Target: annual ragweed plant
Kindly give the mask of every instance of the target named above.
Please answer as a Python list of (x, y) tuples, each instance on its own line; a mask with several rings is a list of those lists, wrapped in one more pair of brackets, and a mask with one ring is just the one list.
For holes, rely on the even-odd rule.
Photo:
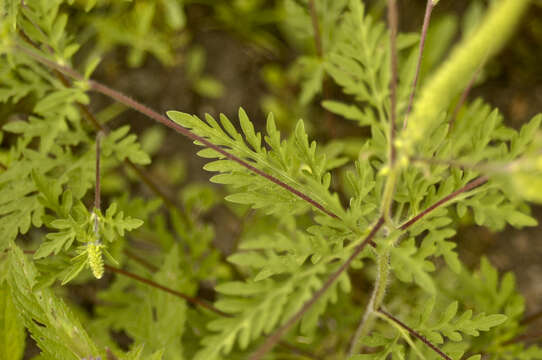
[[(460, 222), (470, 221), (498, 232), (508, 225), (519, 228), (538, 224), (530, 213), (528, 202), (542, 202), (541, 115), (536, 116), (518, 130), (507, 127), (500, 112), (481, 99), (470, 101), (467, 94), (486, 64), (502, 49), (530, 5), (528, 0), (496, 0), (486, 9), (477, 2), (457, 44), (447, 52), (455, 27), (440, 19), (431, 28), (431, 16), (438, 0), (428, 0), (422, 28), (419, 33), (399, 33), (396, 0), (370, 8), (361, 0), (312, 0), (197, 2), (246, 41), (279, 53), (279, 33), (299, 50), (300, 56), (287, 71), (271, 64), (263, 74), (274, 93), (263, 105), (279, 109), (278, 119), (270, 112), (261, 132), (241, 107), (235, 120), (222, 114), (198, 116), (183, 108), (161, 114), (92, 77), (103, 55), (114, 48), (125, 49), (127, 66), (138, 67), (151, 55), (169, 67), (182, 55), (188, 32), (185, 10), (191, 1), (4, 0), (0, 2), (0, 96), (2, 120), (0, 163), (0, 359), (22, 359), (30, 336), (41, 351), (34, 359), (402, 359), (542, 359), (542, 348), (521, 342), (528, 328), (524, 303), (512, 273), (500, 274), (485, 257), (474, 270), (461, 263), (454, 238)], [(194, 141), (215, 186), (184, 182), (183, 165), (157, 159), (164, 132), (151, 127), (139, 137), (128, 126), (112, 127), (114, 116), (130, 108)], [(216, 97), (228, 92), (217, 83), (201, 85), (202, 48), (188, 49), (189, 79), (201, 96)], [(311, 140), (311, 128), (332, 129), (335, 121), (361, 129), (357, 137)], [(229, 248), (213, 240), (225, 238), (211, 221), (221, 208), (234, 223)], [(90, 105), (92, 93), (101, 93), (117, 104), (97, 114)], [(92, 285), (92, 296), (76, 302), (69, 289)], [(301, 111), (308, 120), (283, 119)], [(284, 87), (296, 97), (287, 99), (278, 95)], [(268, 31), (272, 23), (281, 31)]]

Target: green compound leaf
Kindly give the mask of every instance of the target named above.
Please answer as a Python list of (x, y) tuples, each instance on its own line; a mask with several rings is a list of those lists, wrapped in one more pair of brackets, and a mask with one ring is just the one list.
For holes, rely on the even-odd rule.
[(434, 324), (429, 324), (428, 318), (430, 313), (434, 310), (434, 298), (426, 305), (424, 312), (424, 317), (418, 327), (418, 329), (427, 339), (436, 344), (440, 344), (444, 343), (444, 337), (455, 342), (460, 342), (464, 340), (464, 336), (468, 335), (476, 337), (479, 336), (481, 331), (487, 331), (505, 322), (509, 318), (505, 315), (501, 314), (486, 315), (482, 313), (473, 317), (473, 310), (465, 310), (462, 314), (458, 314), (458, 302), (456, 301), (448, 305)]
[(25, 347), (25, 342), (26, 336), (23, 324), (20, 319), (16, 308), (13, 301), (10, 289), (6, 283), (2, 283), (0, 286), (0, 360), (22, 360)]
[[(104, 301), (104, 305), (97, 307), (97, 314), (96, 325), (109, 327), (117, 331), (125, 331), (136, 343), (145, 344), (145, 349), (137, 347), (142, 354), (142, 359), (148, 359), (154, 351), (162, 353), (166, 359), (179, 360), (185, 359), (183, 345), (180, 340), (185, 332), (188, 308), (185, 301), (176, 296), (140, 283), (135, 284), (128, 278), (117, 278), (110, 288), (100, 293), (99, 298)], [(186, 282), (182, 270), (182, 261), (180, 247), (175, 245), (169, 251), (163, 260), (163, 264), (158, 271), (152, 276), (152, 280), (160, 284), (164, 284), (177, 291), (186, 292), (193, 291), (190, 284)], [(110, 311), (108, 303), (115, 304), (114, 311)]]
[[(208, 114), (203, 122), (198, 117), (170, 110), (167, 115), (178, 124), (207, 139), (217, 146), (225, 147), (227, 151), (246, 161), (251, 165), (275, 177), (284, 183), (305, 194), (339, 216), (344, 213), (337, 196), (329, 191), (331, 177), (328, 171), (330, 165), (335, 159), (329, 158), (317, 151), (315, 142), (309, 143), (302, 121), (298, 122), (294, 137), (283, 141), (271, 114), (267, 120), (267, 135), (264, 140), (271, 149), (267, 150), (262, 143), (262, 135), (257, 133), (244, 110), (239, 109), (239, 120), (242, 132), (238, 132), (235, 127), (226, 116), (220, 115), (220, 123)], [(249, 204), (253, 207), (274, 214), (297, 214), (307, 212), (308, 203), (281, 187), (260, 176), (253, 174), (236, 162), (224, 158), (223, 155), (210, 148), (206, 148), (197, 154), (202, 157), (220, 159), (206, 164), (204, 170), (220, 172), (221, 174), (213, 176), (211, 181), (232, 186), (235, 192), (225, 198), (230, 201), (243, 204)]]
[(8, 280), (15, 307), (25, 326), (30, 332), (45, 356), (52, 359), (65, 360), (79, 360), (86, 357), (104, 356), (92, 341), (77, 319), (64, 302), (60, 299), (49, 289), (36, 290), (32, 288), (36, 282), (37, 270), (17, 246), (13, 245), (9, 250), (10, 272)]
[(113, 155), (120, 161), (127, 159), (136, 164), (145, 165), (149, 164), (151, 161), (149, 156), (142, 150), (140, 145), (137, 141), (137, 138), (135, 134), (128, 134), (130, 129), (128, 125), (125, 125), (113, 131), (104, 138), (101, 143), (103, 156), (107, 157)]
[(418, 252), (413, 239), (408, 240), (403, 242), (397, 247), (391, 248), (391, 263), (394, 273), (401, 281), (408, 282), (415, 282), (426, 291), (432, 294), (436, 294), (436, 287), (432, 278), (428, 273), (435, 270), (433, 263), (425, 259), (427, 256), (431, 255), (422, 250)]

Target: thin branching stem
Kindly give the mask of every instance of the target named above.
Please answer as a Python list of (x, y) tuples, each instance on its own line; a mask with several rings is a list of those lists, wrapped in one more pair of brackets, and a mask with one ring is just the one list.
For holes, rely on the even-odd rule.
[(101, 134), (99, 131), (96, 136), (95, 145), (96, 156), (95, 171), (95, 192), (94, 207), (97, 211), (101, 209), (101, 185), (100, 166), (100, 162), (101, 150), (100, 146), (101, 138)]
[(95, 139), (95, 158), (96, 156), (95, 165), (95, 185), (94, 208), (93, 212), (94, 222), (94, 227), (95, 241), (99, 243), (99, 221), (97, 212), (101, 211), (101, 176), (100, 167), (101, 147), (100, 145), (102, 133), (98, 132)]
[(296, 354), (316, 360), (323, 360), (320, 357), (310, 352), (295, 346), (290, 343), (286, 341), (281, 341), (280, 340), (279, 345), (285, 349), (290, 351), (295, 354)]
[[(209, 310), (223, 317), (231, 317), (231, 315), (223, 312), (212, 305), (203, 300), (199, 298), (190, 296), (160, 284), (148, 279), (142, 277), (138, 275), (122, 269), (118, 268), (105, 264), (104, 267), (108, 270), (114, 273), (125, 276), (145, 284), (173, 295), (183, 299), (190, 303), (194, 305), (200, 306)], [(23, 252), (26, 254), (32, 255), (36, 252), (33, 250), (24, 250)]]
[[(200, 306), (209, 310), (223, 317), (231, 317), (231, 315), (221, 311), (205, 301), (199, 298), (190, 296), (186, 294), (180, 292), (157, 283), (153, 281), (142, 277), (138, 275), (122, 269), (118, 268), (105, 264), (104, 267), (108, 270), (114, 273), (125, 276), (155, 288), (171, 294), (180, 298), (181, 298), (194, 305)], [(24, 250), (23, 252), (26, 254), (32, 255), (36, 252), (33, 250)]]
[(231, 315), (224, 312), (218, 309), (212, 305), (201, 299), (196, 297), (193, 297), (175, 290), (130, 272), (123, 269), (117, 268), (106, 264), (104, 265), (107, 270), (120, 275), (128, 277), (132, 279), (148, 285), (155, 288), (171, 294), (178, 297), (183, 299), (192, 304), (202, 307), (215, 313), (223, 317), (231, 317)]
[(388, 23), (390, 31), (390, 56), (391, 76), (389, 88), (390, 90), (390, 127), (389, 131), (390, 151), (390, 167), (393, 168), (395, 163), (396, 155), (395, 143), (396, 121), (397, 84), (398, 74), (397, 44), (396, 43), (398, 28), (398, 13), (396, 0), (388, 0), (388, 9), (387, 13), (388, 17)]
[(140, 264), (152, 272), (155, 272), (159, 270), (159, 268), (145, 259), (135, 254), (129, 250), (128, 249), (124, 249), (124, 254), (129, 258)]
[(378, 312), (405, 330), (411, 335), (423, 342), (427, 346), (437, 353), (441, 358), (448, 360), (452, 360), (452, 358), (447, 355), (443, 352), (435, 345), (432, 343), (422, 335), (417, 332), (413, 329), (389, 313), (382, 309), (379, 309)]
[[(141, 167), (138, 166), (128, 159), (124, 159), (124, 164), (129, 168), (148, 186), (150, 190), (160, 198), (167, 207), (180, 209), (180, 214), (184, 214), (183, 207), (169, 194), (170, 192), (164, 190), (153, 181), (152, 176)], [(93, 125), (96, 130), (105, 134), (109, 134), (109, 129), (100, 123), (86, 105), (78, 103), (77, 105), (85, 118)], [(59, 71), (55, 71), (58, 75), (62, 76), (64, 85), (69, 86), (67, 79)]]
[(384, 223), (384, 218), (382, 215), (373, 227), (370, 232), (360, 244), (355, 247), (353, 252), (341, 266), (331, 274), (321, 288), (313, 294), (313, 296), (292, 316), (280, 327), (271, 334), (262, 345), (258, 347), (254, 353), (250, 356), (249, 360), (258, 360), (265, 356), (288, 330), (301, 319), (304, 314), (317, 302), (335, 282), (345, 270), (347, 270), (352, 262), (374, 238)]
[[(130, 272), (107, 265), (105, 265), (106, 269), (118, 274), (125, 276), (171, 294), (181, 298), (194, 305), (203, 307), (222, 317), (233, 317), (230, 314), (223, 312), (207, 302), (199, 298), (187, 295), (152, 281)], [(321, 359), (314, 354), (303, 349), (301, 349), (285, 341), (280, 341), (279, 345), (284, 348), (292, 352), (317, 360)], [(127, 250), (124, 250), (126, 255), (146, 267), (153, 272), (158, 271), (157, 267)]]
[(317, 54), (321, 59), (323, 56), (323, 51), (321, 34), (318, 19), (318, 17), (314, 0), (309, 0), (309, 5), (314, 36), (315, 44)]
[(109, 348), (106, 348), (106, 352), (107, 360), (118, 360), (118, 359), (112, 352)]
[(378, 269), (377, 276), (372, 294), (368, 304), (363, 314), (359, 324), (351, 340), (348, 356), (350, 357), (358, 353), (360, 348), (360, 340), (367, 335), (374, 321), (374, 312), (381, 306), (386, 290), (388, 282), (389, 266), (390, 254), (389, 250), (385, 250), (384, 253), (378, 256)]
[(484, 184), (490, 179), (486, 176), (481, 176), (470, 182), (461, 188), (446, 196), (418, 214), (413, 217), (409, 220), (400, 226), (400, 230), (405, 230), (437, 208), (449, 201), (464, 193)]
[(408, 116), (412, 108), (413, 103), (419, 78), (423, 56), (424, 48), (426, 40), (427, 34), (432, 12), (434, 5), (433, 0), (427, 0), (427, 3), (425, 11), (424, 19), (421, 32), (420, 42), (415, 74), (412, 85), (412, 89), (410, 94), (409, 99), (408, 105), (405, 114), (403, 122), (403, 129), (407, 127), (408, 121)]
[[(163, 190), (154, 182), (149, 174), (145, 170), (138, 166), (128, 159), (124, 159), (124, 164), (135, 172), (139, 177), (157, 196), (161, 198), (164, 203), (167, 207), (175, 207), (182, 210), (182, 206), (167, 193)], [(96, 131), (101, 132), (107, 135), (110, 131), (106, 126), (101, 124), (86, 105), (79, 103), (76, 104), (85, 119), (93, 126)], [(64, 73), (57, 69), (53, 69), (53, 72), (65, 87), (70, 87), (70, 84)], [(24, 32), (20, 31), (18, 32), (26, 42), (38, 50), (39, 48)], [(45, 37), (41, 28), (30, 19), (29, 20), (38, 31)], [(49, 53), (54, 54), (54, 50), (49, 45), (45, 44), (45, 46)], [(26, 5), (23, 1), (23, 6), (27, 6)]]
[[(318, 17), (318, 13), (316, 7), (315, 0), (309, 0), (309, 9), (313, 30), (315, 47), (317, 56), (318, 56), (322, 62), (324, 57), (324, 52), (321, 32)], [(333, 126), (334, 118), (334, 114), (327, 110), (325, 111), (326, 117), (325, 126), (331, 137), (333, 137), (336, 131), (335, 127)], [(323, 96), (324, 100), (330, 99), (330, 85), (327, 78), (325, 73), (322, 80), (322, 86)]]
[(541, 318), (542, 318), (542, 311), (539, 311), (537, 312), (525, 317), (520, 323), (522, 325), (526, 325), (535, 321)]
[(57, 70), (79, 81), (86, 81), (86, 83), (91, 89), (104, 95), (136, 111), (141, 113), (154, 120), (199, 143), (221, 154), (228, 159), (237, 163), (252, 172), (270, 181), (307, 202), (324, 213), (333, 218), (339, 217), (321, 204), (311, 198), (307, 195), (273, 176), (255, 167), (244, 160), (230, 153), (221, 147), (214, 144), (205, 138), (198, 135), (172, 121), (166, 117), (154, 111), (148, 107), (121, 93), (105, 85), (93, 80), (85, 80), (83, 76), (74, 70), (66, 66), (60, 65), (22, 46), (16, 45), (16, 49), (25, 53), (44, 65)]
[[(199, 298), (190, 296), (167, 287), (128, 271), (107, 265), (105, 265), (105, 268), (110, 271), (130, 278), (160, 290), (181, 298), (194, 305), (202, 307), (213, 312), (222, 317), (231, 317), (233, 316), (222, 311), (205, 301)], [(280, 341), (279, 345), (288, 350), (314, 359), (319, 360), (317, 356), (309, 352), (299, 348), (285, 341)]]
[(542, 331), (537, 331), (539, 332), (529, 334), (525, 334), (518, 336), (503, 343), (503, 345), (507, 345), (521, 343), (538, 341), (542, 339)]

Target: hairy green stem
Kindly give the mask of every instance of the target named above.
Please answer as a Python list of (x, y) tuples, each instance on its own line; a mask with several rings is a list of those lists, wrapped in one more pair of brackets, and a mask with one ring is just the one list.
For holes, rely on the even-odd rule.
[(377, 265), (378, 267), (377, 276), (369, 303), (366, 308), (361, 320), (352, 339), (348, 355), (349, 357), (358, 353), (360, 349), (361, 345), (360, 341), (363, 337), (367, 336), (374, 322), (374, 314), (380, 307), (383, 301), (387, 287), (388, 281), (390, 253), (388, 249), (384, 253), (379, 255)]
[(394, 165), (390, 170), (385, 185), (383, 193), (381, 207), (381, 211), (387, 223), (390, 224), (392, 223), (391, 216), (391, 209), (393, 201), (393, 197), (396, 185), (397, 179), (398, 168)]

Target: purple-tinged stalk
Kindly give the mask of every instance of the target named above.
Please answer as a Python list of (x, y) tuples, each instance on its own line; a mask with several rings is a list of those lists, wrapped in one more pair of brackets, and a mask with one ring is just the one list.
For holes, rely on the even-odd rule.
[(314, 0), (309, 0), (309, 5), (314, 35), (315, 45), (317, 54), (321, 59), (323, 56), (323, 49), (320, 29), (319, 26), (317, 13), (316, 9), (315, 2)]
[(259, 360), (277, 344), (282, 336), (294, 325), (299, 321), (302, 317), (322, 296), (336, 281), (344, 271), (348, 269), (350, 265), (376, 235), (384, 223), (384, 218), (382, 215), (373, 227), (370, 232), (360, 244), (355, 247), (353, 252), (341, 266), (331, 274), (321, 288), (313, 294), (313, 296), (292, 316), (280, 327), (271, 334), (262, 345), (258, 347), (254, 353), (250, 356), (249, 360)]
[(390, 30), (390, 55), (391, 77), (389, 86), (390, 94), (390, 115), (389, 124), (390, 128), (389, 130), (390, 152), (390, 168), (394, 168), (396, 157), (395, 138), (396, 128), (396, 116), (397, 88), (398, 74), (397, 43), (396, 45), (398, 29), (398, 12), (396, 0), (388, 0), (388, 9), (387, 13), (388, 19), (388, 23)]
[(380, 309), (376, 311), (386, 318), (390, 320), (405, 330), (411, 335), (423, 342), (427, 346), (437, 353), (440, 357), (446, 360), (452, 360), (452, 358), (447, 355), (443, 352), (435, 345), (422, 335), (417, 332), (413, 329), (395, 317), (384, 310)]
[[(318, 15), (315, 3), (315, 0), (309, 0), (309, 8), (313, 30), (314, 36), (314, 40), (316, 52), (321, 61), (323, 61), (324, 54), (323, 47), (321, 32), (318, 19)], [(326, 117), (325, 126), (329, 132), (329, 134), (332, 138), (335, 133), (335, 127), (333, 126), (334, 118), (334, 114), (326, 109), (325, 111)], [(325, 73), (322, 80), (322, 87), (324, 101), (330, 98), (330, 88), (328, 80)]]
[(538, 312), (532, 314), (524, 318), (520, 323), (522, 325), (526, 325), (535, 321), (541, 318), (542, 318), (542, 311), (538, 311)]
[[(130, 159), (124, 159), (125, 165), (132, 169), (139, 177), (157, 196), (161, 198), (165, 205), (169, 207), (177, 207), (178, 209), (182, 209), (181, 205), (157, 185), (151, 178), (151, 176), (140, 167), (136, 166)], [(99, 122), (86, 105), (80, 103), (76, 103), (83, 116), (95, 129), (97, 131), (101, 132), (106, 135), (109, 133), (109, 129), (105, 126), (99, 123)], [(70, 87), (69, 81), (63, 73), (56, 69), (52, 69), (55, 75), (65, 87)], [(20, 31), (18, 32), (26, 42), (37, 49), (39, 48), (24, 32)], [(29, 20), (37, 30), (39, 32), (45, 37), (45, 35), (39, 26), (31, 19)], [(45, 47), (50, 54), (54, 54), (54, 50), (50, 46), (46, 44)], [(180, 214), (185, 214), (181, 210)], [(26, 7), (24, 2), (21, 3)]]
[[(376, 282), (371, 299), (354, 335), (351, 340), (349, 355), (354, 355), (358, 349), (357, 350), (359, 340), (367, 330), (371, 323), (371, 316), (376, 309), (379, 308), (386, 288), (386, 279), (380, 281), (380, 275)], [(489, 178), (482, 176), (467, 184), (461, 188), (435, 203), (428, 208), (412, 218), (412, 219), (400, 226), (400, 230), (405, 230), (437, 208), (442, 205), (463, 193), (481, 185), (487, 182)], [(387, 259), (379, 259), (379, 274), (385, 275), (386, 273)]]
[[(202, 307), (222, 317), (231, 317), (233, 316), (222, 311), (205, 301), (197, 297), (193, 297), (157, 283), (151, 280), (146, 279), (138, 275), (125, 270), (106, 265), (105, 268), (117, 274), (122, 275), (155, 288), (173, 295), (185, 300), (195, 306)], [(299, 348), (285, 341), (281, 341), (278, 345), (288, 350), (313, 359), (320, 360), (317, 356), (309, 352)], [(133, 254), (128, 256), (136, 258)], [(138, 259), (135, 261), (140, 261), (143, 259)], [(154, 270), (149, 267), (152, 272)], [(155, 269), (154, 265), (150, 264)]]
[(85, 81), (87, 85), (91, 89), (113, 99), (118, 102), (172, 129), (181, 134), (210, 148), (219, 153), (228, 159), (237, 163), (252, 172), (270, 181), (307, 202), (324, 213), (333, 218), (338, 218), (338, 216), (307, 195), (287, 184), (275, 177), (253, 166), (246, 161), (232, 154), (203, 137), (197, 135), (144, 105), (125, 95), (94, 80), (85, 80), (83, 76), (69, 67), (60, 65), (22, 46), (16, 46), (16, 49), (25, 53), (44, 65), (57, 70), (79, 81)]
[[(95, 145), (96, 158), (95, 169), (95, 190), (94, 209), (100, 211), (101, 207), (101, 185), (100, 166), (100, 162), (101, 150), (100, 146), (102, 134), (101, 132), (98, 132), (96, 136)], [(97, 216), (95, 220), (97, 222)], [(97, 225), (94, 226), (97, 227)]]
[(228, 159), (237, 163), (252, 172), (263, 177), (312, 205), (319, 210), (333, 218), (338, 218), (338, 216), (307, 195), (273, 176), (251, 165), (246, 161), (228, 152), (222, 148), (214, 144), (205, 138), (197, 135), (146, 106), (125, 95), (120, 92), (93, 80), (85, 80), (83, 76), (76, 71), (66, 66), (60, 65), (22, 46), (16, 46), (16, 49), (21, 51), (33, 58), (37, 61), (47, 66), (71, 77), (76, 80), (83, 81), (93, 90), (102, 94), (166, 126), (185, 136), (206, 146), (221, 154)]
[[(283, 325), (272, 334), (268, 338), (251, 356), (249, 360), (259, 360), (277, 343), (287, 330), (291, 328), (308, 310), (329, 288), (348, 267), (351, 263), (368, 244), (372, 242), (378, 231), (384, 223), (384, 218), (382, 215), (376, 223), (369, 234), (354, 250), (350, 257), (331, 275), (323, 286), (318, 291), (314, 293), (312, 298), (305, 303), (299, 311), (295, 314)], [(474, 180), (442, 199), (438, 201), (399, 227), (400, 230), (405, 230), (435, 209), (463, 193), (475, 188), (487, 182), (488, 178), (484, 175)]]
[(106, 352), (107, 360), (118, 360), (118, 359), (112, 352), (109, 348), (106, 348)]
[[(226, 317), (231, 317), (231, 315), (227, 314), (216, 308), (212, 305), (201, 299), (194, 297), (188, 295), (177, 291), (157, 283), (151, 280), (146, 279), (138, 275), (125, 270), (121, 269), (105, 264), (104, 267), (108, 270), (114, 273), (125, 276), (155, 288), (171, 294), (178, 297), (183, 299), (190, 303), (207, 309), (221, 316)], [(24, 250), (23, 252), (26, 254), (32, 255), (36, 252), (33, 250)]]
[(415, 76), (412, 85), (412, 89), (410, 94), (409, 99), (408, 105), (405, 114), (403, 122), (403, 129), (407, 127), (408, 121), (408, 116), (412, 108), (420, 73), (423, 55), (427, 34), (432, 12), (433, 8), (436, 4), (431, 0), (427, 0), (427, 3), (421, 33), (419, 49), (418, 57), (416, 67)]
[[(125, 270), (106, 265), (105, 268), (110, 271), (127, 277), (178, 297), (185, 300), (195, 306), (202, 307), (222, 317), (228, 318), (233, 316), (222, 311), (210, 304), (206, 301), (197, 297), (193, 297), (170, 288), (150, 280), (144, 278), (138, 275)], [(280, 341), (278, 345), (292, 352), (317, 360), (320, 358), (309, 352), (299, 348), (285, 341)], [(126, 255), (132, 258), (145, 266), (153, 272), (158, 270), (155, 266), (149, 263), (133, 254), (132, 254), (125, 250)], [(29, 253), (34, 253), (33, 251)]]
[(231, 315), (226, 313), (222, 311), (205, 301), (199, 298), (190, 296), (170, 288), (162, 285), (153, 281), (142, 277), (138, 275), (119, 268), (114, 267), (106, 264), (104, 265), (107, 270), (117, 274), (125, 276), (132, 279), (168, 293), (183, 299), (192, 304), (199, 306), (217, 314), (223, 317), (231, 317)]
[(540, 331), (538, 332), (529, 334), (525, 334), (518, 336), (503, 343), (503, 345), (507, 345), (520, 343), (531, 342), (540, 341), (542, 338), (542, 332)]
[(159, 268), (145, 259), (135, 254), (126, 248), (123, 252), (129, 258), (133, 260), (146, 268), (152, 272), (155, 272), (159, 270)]
[(458, 196), (463, 193), (473, 189), (486, 183), (490, 179), (486, 176), (481, 176), (470, 182), (461, 188), (446, 196), (442, 199), (436, 202), (406, 222), (402, 224), (399, 228), (401, 230), (405, 230), (407, 229), (422, 218), (427, 215), (434, 210), (442, 205)]

